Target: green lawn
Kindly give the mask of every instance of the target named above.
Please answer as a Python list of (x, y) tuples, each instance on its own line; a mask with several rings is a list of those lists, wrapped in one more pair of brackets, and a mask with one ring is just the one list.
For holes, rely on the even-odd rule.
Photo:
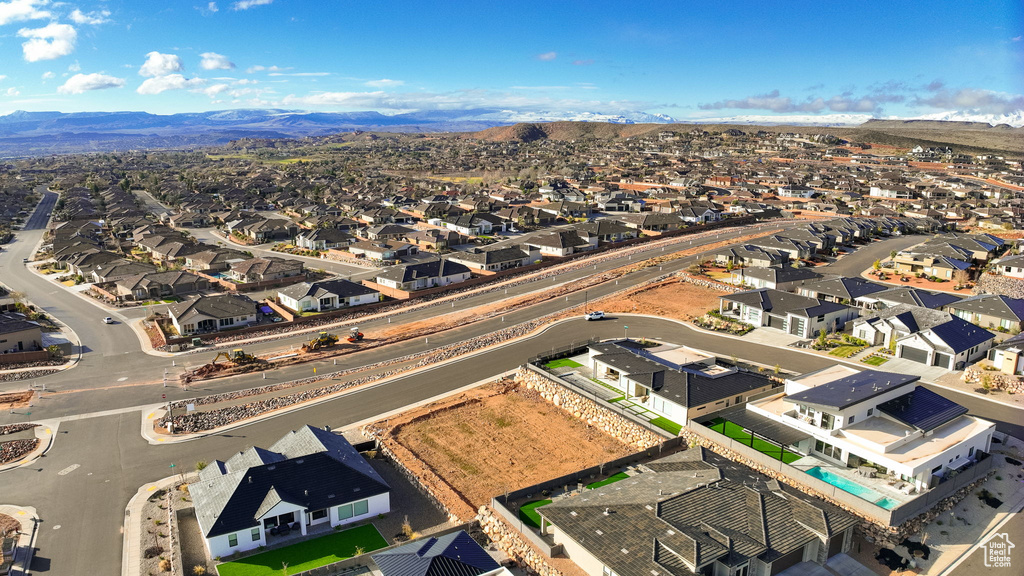
[(834, 349), (829, 352), (830, 355), (834, 355), (843, 358), (848, 358), (853, 355), (862, 350), (864, 348), (861, 346), (843, 345)]
[(863, 362), (873, 366), (879, 366), (887, 362), (889, 359), (879, 356), (872, 356), (862, 360)]
[(622, 392), (622, 390), (595, 378), (588, 378), (593, 382), (615, 392), (620, 393)]
[(538, 507), (543, 506), (552, 502), (550, 499), (543, 499), (530, 502), (520, 507), (518, 515), (520, 519), (525, 524), (535, 528), (539, 530), (541, 521), (539, 513), (534, 510)]
[(779, 445), (754, 437), (740, 426), (730, 421), (720, 418), (716, 418), (710, 428), (776, 459), (780, 459), (787, 464), (799, 459), (801, 456), (791, 452), (783, 452)]
[(545, 368), (550, 369), (560, 368), (564, 367), (577, 368), (583, 365), (568, 358), (551, 361), (545, 364)]
[[(217, 570), (220, 576), (276, 576), (286, 574), (295, 574), (355, 556), (358, 548), (362, 548), (362, 552), (366, 553), (386, 547), (388, 543), (372, 524), (365, 525), (305, 541), (289, 546), (218, 565)], [(285, 561), (288, 565), (287, 572), (282, 571), (282, 565)]]
[(682, 426), (679, 424), (662, 417), (658, 417), (651, 420), (651, 424), (669, 432), (674, 435), (678, 435), (681, 430)]
[(591, 484), (586, 485), (586, 489), (594, 489), (617, 482), (621, 480), (625, 479), (629, 477), (626, 473), (620, 472), (604, 480), (591, 483)]

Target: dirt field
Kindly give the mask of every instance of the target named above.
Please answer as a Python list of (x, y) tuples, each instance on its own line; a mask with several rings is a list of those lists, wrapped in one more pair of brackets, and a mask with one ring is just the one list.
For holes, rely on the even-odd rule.
[(648, 314), (687, 321), (697, 318), (713, 308), (717, 309), (719, 304), (718, 298), (727, 292), (711, 289), (676, 280), (641, 291), (601, 301), (599, 305), (606, 312), (618, 312)]
[(418, 461), (402, 461), (420, 477), (424, 467), (442, 479), (474, 508), (489, 502), (493, 496), (563, 475), (629, 454), (631, 450), (619, 441), (585, 424), (540, 398), (534, 393), (510, 387), (505, 394), (501, 385), (488, 385), (437, 404), (429, 405), (402, 415), (399, 421), (391, 420), (391, 439), (409, 451)]
[(0, 394), (0, 410), (7, 410), (15, 408), (20, 408), (28, 406), (31, 399), (32, 399), (34, 392), (32, 391), (26, 391), (22, 392), (16, 392)]

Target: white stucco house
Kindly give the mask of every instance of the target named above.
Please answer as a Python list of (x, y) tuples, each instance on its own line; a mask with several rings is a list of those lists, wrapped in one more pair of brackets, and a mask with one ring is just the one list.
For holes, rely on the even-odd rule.
[(215, 558), (272, 544), (277, 530), (287, 524), (289, 532), (300, 531), (302, 535), (320, 525), (333, 527), (367, 519), (390, 511), (390, 488), (366, 460), (341, 436), (326, 430), (306, 426), (287, 434), (268, 449), (253, 447), (234, 455), (226, 461), (214, 461), (199, 472), (199, 480), (188, 486), (194, 502), (197, 520), (210, 557)]
[(296, 312), (320, 312), (378, 302), (382, 299), (380, 292), (358, 283), (342, 279), (332, 279), (313, 283), (305, 282), (293, 285), (278, 291), (278, 301), (284, 306)]

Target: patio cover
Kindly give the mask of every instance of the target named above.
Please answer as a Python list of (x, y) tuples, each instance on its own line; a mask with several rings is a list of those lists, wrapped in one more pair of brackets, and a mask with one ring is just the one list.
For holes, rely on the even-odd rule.
[(773, 441), (783, 446), (788, 446), (810, 437), (807, 433), (755, 413), (747, 411), (744, 404), (706, 416), (709, 418), (720, 417), (730, 421), (763, 437)]

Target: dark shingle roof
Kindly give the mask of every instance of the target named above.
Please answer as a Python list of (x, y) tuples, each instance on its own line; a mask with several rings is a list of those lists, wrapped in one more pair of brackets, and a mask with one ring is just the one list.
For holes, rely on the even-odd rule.
[(421, 539), (372, 556), (374, 562), (384, 576), (476, 576), (499, 568), (499, 564), (463, 530), (442, 536)]
[(801, 404), (811, 404), (838, 409), (843, 409), (907, 384), (917, 381), (921, 377), (914, 375), (908, 375), (872, 370), (866, 370), (833, 381), (815, 386), (803, 391), (787, 396), (788, 401)]
[(1013, 298), (1003, 295), (986, 294), (974, 296), (949, 305), (947, 309), (963, 310), (1018, 322), (1024, 320), (1024, 299)]
[(919, 385), (911, 392), (878, 405), (878, 409), (883, 413), (903, 423), (927, 432), (936, 428), (968, 412), (967, 408)]

